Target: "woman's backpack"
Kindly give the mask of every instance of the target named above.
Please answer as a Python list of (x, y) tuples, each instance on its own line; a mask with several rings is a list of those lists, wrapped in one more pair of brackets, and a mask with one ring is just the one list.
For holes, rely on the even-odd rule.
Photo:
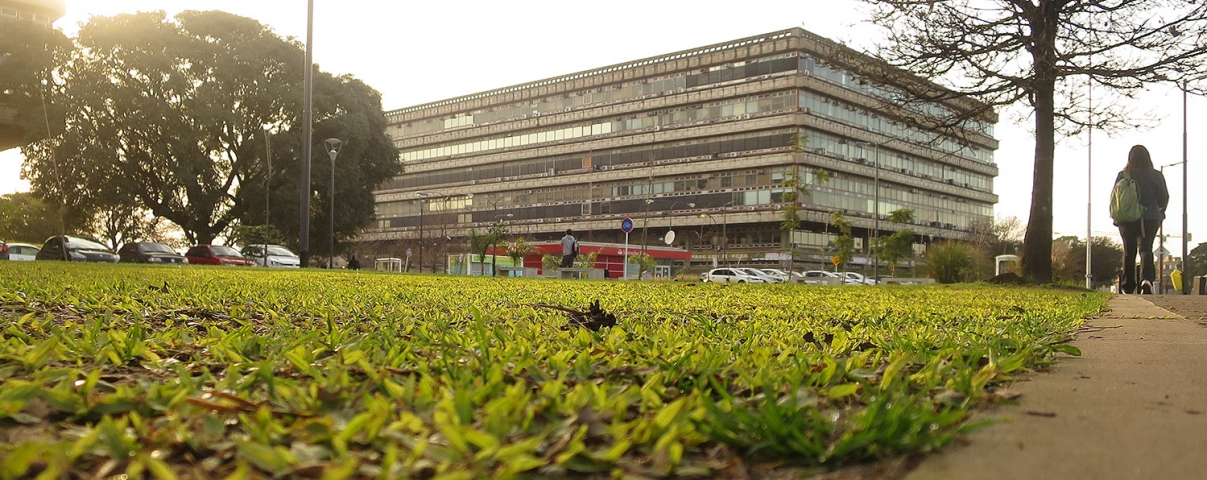
[(1110, 215), (1116, 224), (1135, 222), (1141, 219), (1144, 212), (1144, 208), (1139, 199), (1139, 188), (1137, 182), (1125, 171), (1123, 177), (1118, 180), (1112, 189), (1110, 205)]

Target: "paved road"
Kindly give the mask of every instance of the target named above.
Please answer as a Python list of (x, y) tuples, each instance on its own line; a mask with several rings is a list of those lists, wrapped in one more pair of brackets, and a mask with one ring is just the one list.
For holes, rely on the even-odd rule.
[(1114, 296), (1109, 314), (1088, 322), (1072, 344), (1081, 349), (1083, 356), (1064, 358), (1053, 372), (1037, 374), (1009, 388), (1022, 394), (1017, 405), (1000, 406), (980, 415), (1002, 421), (966, 436), (964, 440), (925, 460), (905, 478), (909, 480), (959, 479), (1207, 479), (1207, 296)]

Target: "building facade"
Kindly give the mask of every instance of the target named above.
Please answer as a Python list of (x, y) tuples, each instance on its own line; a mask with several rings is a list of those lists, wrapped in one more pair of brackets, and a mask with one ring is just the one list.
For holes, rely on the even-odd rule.
[(49, 26), (56, 20), (65, 14), (65, 0), (0, 0), (0, 17), (18, 20), (29, 21)]
[[(837, 58), (877, 61), (798, 28), (790, 29), (388, 112), (389, 133), (402, 153), (405, 173), (382, 184), (376, 192), (377, 223), (359, 236), (366, 251), (392, 255), (409, 248), (432, 251), (425, 268), (444, 253), (464, 251), (467, 235), (501, 221), (511, 233), (537, 240), (556, 240), (569, 228), (583, 241), (624, 243), (621, 221), (630, 217), (635, 224), (628, 241), (637, 246), (670, 244), (691, 251), (691, 259), (675, 267), (740, 263), (806, 269), (828, 264), (837, 234), (829, 224), (832, 212), (841, 211), (852, 225), (857, 264), (868, 264), (866, 253), (871, 238), (908, 227), (918, 233), (916, 251), (935, 239), (961, 238), (972, 224), (992, 219), (995, 175), (993, 117), (967, 123), (960, 135), (942, 136), (912, 127), (918, 123), (885, 113), (885, 100), (903, 92), (890, 85), (877, 85), (850, 72)], [(785, 184), (795, 174), (809, 186), (809, 194), (801, 198), (800, 229), (782, 230)], [(911, 208), (915, 218), (908, 226), (887, 222), (888, 212)], [(821, 168), (831, 178), (821, 183), (814, 173)], [(961, 104), (932, 106), (939, 109), (961, 109)]]

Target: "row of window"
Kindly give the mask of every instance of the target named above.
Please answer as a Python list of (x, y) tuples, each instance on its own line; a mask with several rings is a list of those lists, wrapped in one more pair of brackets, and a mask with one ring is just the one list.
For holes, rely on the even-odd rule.
[(514, 177), (563, 172), (570, 170), (609, 168), (652, 161), (682, 159), (735, 152), (742, 152), (790, 146), (795, 133), (792, 128), (767, 131), (749, 132), (710, 138), (706, 140), (694, 139), (594, 152), (585, 157), (581, 154), (510, 161), (505, 163), (455, 168), (399, 176), (381, 185), (381, 190), (407, 189), (412, 188), (421, 189), (441, 185), (478, 181), (502, 180)]
[(863, 143), (855, 143), (841, 137), (826, 133), (808, 130), (802, 130), (805, 137), (805, 149), (858, 162), (875, 167), (878, 159), (879, 168), (935, 180), (990, 193), (993, 188), (993, 176), (956, 168), (944, 163), (916, 157), (891, 149), (892, 143), (879, 147)]
[[(601, 122), (586, 126), (579, 126), (430, 148), (401, 153), (403, 161), (414, 161), (460, 154), (464, 154), (606, 134), (614, 132), (688, 123), (708, 119), (732, 118), (751, 113), (770, 112), (796, 108), (799, 100), (792, 91), (735, 99), (661, 112), (650, 112), (645, 115), (633, 115), (608, 122)], [(936, 139), (935, 135), (918, 129), (891, 122), (860, 108), (808, 92), (800, 92), (799, 101), (817, 106), (817, 110), (810, 109), (808, 112), (854, 124), (879, 133), (924, 144), (931, 148), (973, 159), (985, 163), (992, 163), (993, 155), (991, 150), (970, 146), (962, 146), (946, 138)], [(941, 174), (922, 173), (948, 169), (942, 163), (919, 160), (913, 161), (919, 168), (890, 165), (896, 161), (907, 163), (904, 159), (882, 156), (881, 162), (899, 169), (942, 179)], [(971, 185), (987, 185), (988, 177), (983, 180), (958, 181)], [(811, 141), (807, 146), (820, 148)]]
[(27, 20), (44, 25), (49, 25), (51, 21), (50, 17), (45, 15), (18, 10), (14, 8), (4, 7), (0, 7), (0, 17), (22, 20)]
[[(455, 115), (451, 117), (398, 125), (395, 139), (447, 129), (473, 125), (482, 125), (525, 118), (530, 114), (538, 115), (563, 112), (578, 107), (599, 105), (647, 96), (680, 92), (688, 89), (770, 74), (805, 72), (854, 91), (897, 102), (904, 94), (898, 89), (875, 85), (864, 81), (854, 74), (825, 64), (810, 56), (791, 53), (713, 67), (704, 73), (679, 73), (664, 77), (649, 78), (607, 88), (576, 92), (559, 97), (549, 97), (506, 106)], [(874, 130), (887, 133), (900, 138), (917, 137), (920, 132), (908, 132), (881, 117), (849, 119)], [(941, 105), (921, 103), (909, 106), (926, 115), (945, 117), (953, 115), (951, 110)], [(993, 123), (968, 120), (967, 128), (993, 137)], [(821, 115), (844, 117), (843, 113), (832, 111), (824, 104), (801, 101), (802, 106), (819, 110)], [(850, 105), (845, 105), (846, 111), (854, 111)], [(930, 138), (913, 138), (918, 141), (926, 141)], [(981, 159), (988, 162), (992, 159)]]
[(463, 113), (442, 119), (432, 119), (396, 125), (395, 139), (426, 133), (471, 125), (485, 125), (524, 118), (531, 114), (541, 115), (562, 112), (579, 107), (600, 105), (647, 96), (681, 92), (687, 89), (769, 74), (796, 72), (796, 56), (778, 55), (714, 68), (708, 72), (694, 74), (683, 72), (663, 77), (655, 77), (619, 85), (572, 93), (559, 97), (548, 97), (505, 106), (498, 106), (469, 113)]
[(687, 123), (708, 119), (796, 108), (795, 91), (787, 91), (753, 97), (730, 99), (707, 106), (701, 105), (680, 108), (673, 111), (654, 112), (580, 126), (568, 127), (496, 138), (403, 152), (400, 156), (404, 162), (415, 161), (460, 154), (469, 154), (491, 150), (551, 142), (653, 127)]
[[(528, 210), (534, 205), (551, 207), (561, 204), (571, 204), (566, 213), (551, 216), (568, 216), (641, 212), (649, 208), (645, 202), (651, 195), (697, 190), (697, 195), (658, 198), (658, 202), (671, 205), (667, 202), (697, 203), (697, 208), (708, 208), (701, 198), (718, 199), (715, 205), (750, 206), (781, 204), (785, 189), (776, 188), (792, 166), (754, 170), (720, 172), (707, 176), (696, 174), (647, 180), (630, 180), (584, 186), (580, 185), (483, 195), (472, 199), (461, 196), (438, 199), (409, 199), (377, 204), (379, 218), (399, 216), (416, 216), (422, 203), (428, 213), (472, 207), (476, 198), (481, 206), (489, 205), (491, 212), (503, 211), (515, 214), (517, 210)], [(975, 220), (992, 217), (992, 204), (952, 198), (942, 194), (921, 191), (882, 182), (880, 186), (880, 211), (882, 215), (901, 208), (914, 210), (916, 219), (925, 225), (934, 222), (965, 228)], [(814, 186), (812, 172), (802, 174), (805, 182), (811, 185), (811, 194), (803, 199), (803, 204), (869, 215), (875, 212), (873, 180), (837, 173), (826, 183)], [(516, 219), (533, 219), (550, 217), (520, 214)], [(603, 203), (597, 211), (593, 211), (587, 203)], [(611, 204), (624, 202), (624, 209), (615, 210)], [(742, 189), (736, 192), (720, 193), (722, 189)], [(587, 205), (577, 212), (575, 205)], [(478, 214), (487, 212), (472, 212), (476, 219)]]
[[(907, 97), (904, 92), (898, 89), (868, 82), (855, 74), (826, 64), (808, 56), (802, 56), (800, 60), (800, 71), (809, 73), (850, 90), (880, 98), (894, 104), (901, 104)], [(923, 115), (939, 118), (947, 118), (955, 115), (951, 109), (941, 105), (930, 103), (914, 102), (907, 106)], [(974, 120), (964, 121), (964, 128), (991, 137), (994, 133), (994, 123)]]
[(960, 155), (984, 163), (993, 163), (993, 151), (975, 145), (964, 145), (935, 133), (929, 132), (890, 120), (856, 105), (807, 91), (801, 91), (799, 104), (808, 109), (809, 114), (824, 117), (894, 138), (925, 145), (931, 148), (947, 153)]

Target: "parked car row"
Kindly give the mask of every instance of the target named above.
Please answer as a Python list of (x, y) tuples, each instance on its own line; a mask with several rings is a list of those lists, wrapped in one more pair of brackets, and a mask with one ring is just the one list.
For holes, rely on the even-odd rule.
[(0, 242), (0, 260), (62, 260), (86, 262), (127, 263), (224, 265), (239, 266), (264, 265), (271, 267), (299, 268), (300, 264), (298, 256), (281, 245), (248, 245), (240, 251), (228, 246), (203, 244), (192, 247), (182, 256), (166, 244), (155, 242), (133, 242), (123, 245), (116, 253), (103, 244), (84, 238), (72, 236), (56, 236), (48, 239), (41, 248), (28, 244)]
[(872, 285), (877, 283), (876, 279), (866, 278), (861, 274), (853, 272), (845, 272), (837, 273), (820, 270), (814, 270), (803, 272), (787, 272), (777, 269), (761, 269), (746, 267), (715, 268), (700, 275), (703, 282), (728, 283), (781, 283), (786, 282), (814, 284)]

